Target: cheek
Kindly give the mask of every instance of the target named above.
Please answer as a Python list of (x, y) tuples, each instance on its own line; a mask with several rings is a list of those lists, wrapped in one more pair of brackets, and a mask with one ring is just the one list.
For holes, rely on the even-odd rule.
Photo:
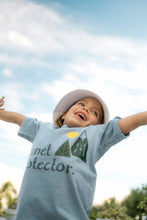
[(65, 120), (69, 117), (70, 117), (72, 113), (72, 109), (69, 110), (65, 113), (63, 114), (62, 119)]
[(92, 115), (90, 119), (91, 123), (94, 124), (98, 124), (99, 120), (98, 119), (95, 115)]

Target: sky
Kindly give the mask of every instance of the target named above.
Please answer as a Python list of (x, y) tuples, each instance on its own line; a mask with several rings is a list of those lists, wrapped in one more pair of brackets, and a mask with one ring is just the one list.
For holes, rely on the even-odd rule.
[[(71, 91), (77, 89), (88, 89), (102, 96), (109, 108), (111, 120), (116, 116), (124, 117), (142, 111), (146, 111), (147, 101), (147, 88), (146, 84), (147, 66), (147, 15), (146, 11), (147, 5), (147, 0), (91, 0), (76, 0), (72, 1), (64, 0), (0, 0), (0, 96), (5, 96), (5, 109), (9, 111), (15, 111), (27, 116), (34, 117), (40, 120), (52, 122), (52, 113), (56, 105), (62, 96)], [(94, 199), (94, 204), (97, 204), (111, 197), (115, 197), (119, 201), (129, 194), (131, 189), (139, 187), (143, 184), (147, 184), (147, 168), (146, 164), (147, 146), (146, 140), (147, 130), (147, 126), (143, 126), (132, 132), (129, 138), (112, 147), (96, 165), (97, 173), (97, 181)], [(9, 179), (19, 191), (31, 147), (31, 143), (17, 136), (19, 126), (0, 121), (0, 185)]]

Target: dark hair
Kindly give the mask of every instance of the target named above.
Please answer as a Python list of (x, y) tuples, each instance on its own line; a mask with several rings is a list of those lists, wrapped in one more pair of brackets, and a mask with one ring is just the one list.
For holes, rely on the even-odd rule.
[(64, 122), (63, 118), (62, 120), (62, 115), (56, 120), (56, 124), (58, 127), (62, 127)]

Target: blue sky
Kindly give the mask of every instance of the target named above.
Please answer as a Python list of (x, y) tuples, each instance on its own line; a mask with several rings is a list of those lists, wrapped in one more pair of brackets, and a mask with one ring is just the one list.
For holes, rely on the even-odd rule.
[[(6, 110), (15, 111), (45, 121), (52, 121), (52, 113), (55, 106), (62, 96), (71, 90), (81, 88), (91, 90), (101, 95), (105, 100), (109, 107), (111, 118), (118, 116), (124, 117), (137, 112), (146, 110), (147, 102), (146, 96), (147, 92), (146, 82), (147, 64), (147, 32), (146, 28), (147, 24), (147, 13), (146, 15), (147, 2), (144, 0), (139, 1), (135, 0), (124, 1), (118, 0), (86, 0), (74, 1), (62, 0), (58, 1), (20, 0), (0, 0), (0, 95), (6, 97), (6, 101), (5, 106)], [(94, 203), (98, 203), (109, 197), (115, 196), (119, 200), (129, 193), (130, 188), (140, 186), (147, 181), (147, 168), (145, 163), (147, 150), (146, 139), (147, 127), (142, 127), (132, 133), (129, 138), (111, 149), (100, 161), (97, 165), (98, 177)], [(16, 135), (19, 127), (0, 121), (0, 172), (1, 174), (0, 183), (10, 179), (19, 190), (22, 178), (30, 150), (31, 144)]]
[(64, 0), (52, 1), (43, 1), (37, 0), (39, 1), (33, 1), (46, 5), (50, 5), (55, 6), (55, 2), (63, 6), (60, 12), (61, 12), (74, 17), (74, 22), (86, 23), (85, 28), (88, 27), (94, 33), (101, 34), (105, 34), (109, 33), (109, 36), (121, 36), (135, 38), (146, 39), (147, 33), (145, 26), (145, 22), (147, 18), (146, 9), (146, 4), (147, 6), (146, 0), (140, 0), (142, 1), (134, 0), (128, 0), (130, 1), (125, 0), (121, 1), (121, 0), (92, 0), (94, 1), (87, 0), (83, 0), (77, 1), (79, 0), (71, 1)]

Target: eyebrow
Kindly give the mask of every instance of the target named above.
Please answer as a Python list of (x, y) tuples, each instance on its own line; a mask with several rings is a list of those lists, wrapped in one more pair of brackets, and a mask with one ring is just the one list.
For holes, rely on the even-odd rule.
[[(82, 101), (83, 102), (88, 103), (88, 101), (84, 99), (80, 99), (82, 100), (77, 101), (77, 103)], [(97, 110), (99, 112), (102, 110), (100, 109), (99, 108), (94, 106), (94, 110)], [(101, 102), (100, 105), (101, 107)], [(89, 98), (90, 98), (90, 97), (89, 96)]]

